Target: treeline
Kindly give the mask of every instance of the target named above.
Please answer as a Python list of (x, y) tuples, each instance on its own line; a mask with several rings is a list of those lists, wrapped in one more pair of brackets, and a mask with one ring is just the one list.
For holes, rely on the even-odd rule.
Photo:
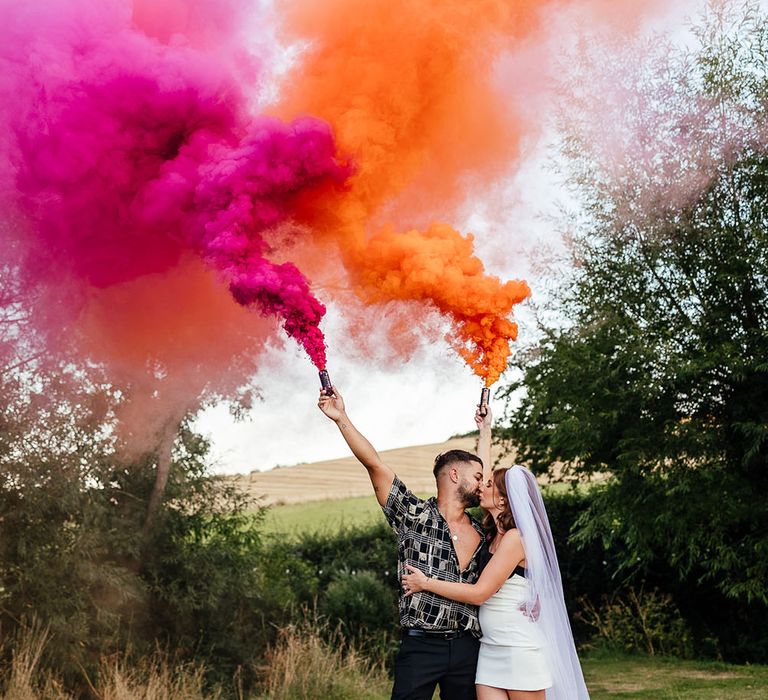
[(559, 462), (566, 479), (581, 480), (600, 473), (610, 476), (590, 497), (576, 523), (575, 542), (613, 552), (618, 575), (669, 591), (695, 628), (705, 630), (707, 615), (719, 615), (731, 638), (724, 653), (765, 658), (765, 643), (752, 635), (768, 604), (768, 229), (768, 19), (758, 3), (713, 3), (694, 29), (696, 44), (685, 50), (659, 42), (580, 57), (590, 79), (569, 87), (561, 128), (564, 171), (578, 207), (571, 214), (561, 283), (539, 310), (541, 338), (515, 358), (519, 379), (505, 389), (510, 402), (505, 435), (531, 469), (541, 474)]

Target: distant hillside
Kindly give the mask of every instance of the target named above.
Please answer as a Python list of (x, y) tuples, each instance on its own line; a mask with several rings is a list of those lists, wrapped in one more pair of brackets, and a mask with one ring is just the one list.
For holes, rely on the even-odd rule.
[[(219, 477), (254, 495), (261, 497), (264, 504), (289, 504), (370, 495), (372, 491), (366, 470), (352, 457), (286, 467), (280, 467), (267, 471), (254, 471), (248, 474)], [(380, 452), (383, 461), (395, 471), (411, 490), (418, 493), (434, 493), (434, 479), (432, 473), (432, 465), (437, 454), (452, 449), (462, 449), (475, 452), (476, 437), (453, 438), (442, 443), (396, 449)]]

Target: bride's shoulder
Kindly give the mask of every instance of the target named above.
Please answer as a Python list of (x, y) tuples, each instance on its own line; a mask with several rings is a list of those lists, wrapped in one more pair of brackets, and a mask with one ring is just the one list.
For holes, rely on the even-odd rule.
[(502, 537), (502, 543), (507, 547), (514, 546), (522, 542), (522, 541), (518, 528), (512, 528), (504, 533)]

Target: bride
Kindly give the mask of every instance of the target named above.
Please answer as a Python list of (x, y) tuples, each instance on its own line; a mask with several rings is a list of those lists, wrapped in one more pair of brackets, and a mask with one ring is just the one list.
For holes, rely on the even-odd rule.
[[(402, 582), (406, 595), (417, 595), (421, 591), (429, 591), (447, 598), (480, 606), (479, 619), (482, 635), (476, 675), (477, 700), (589, 700), (577, 655), (563, 598), (562, 584), (553, 540), (542, 497), (533, 474), (524, 467), (517, 465), (507, 469), (498, 469), (491, 473), (482, 490), (480, 506), (486, 511), (484, 523), (488, 553), (482, 574), (475, 584), (455, 583), (429, 578), (418, 569), (408, 566)], [(484, 419), (477, 417), (482, 443), (490, 432), (490, 415)], [(490, 464), (490, 448), (484, 460), (486, 467)]]

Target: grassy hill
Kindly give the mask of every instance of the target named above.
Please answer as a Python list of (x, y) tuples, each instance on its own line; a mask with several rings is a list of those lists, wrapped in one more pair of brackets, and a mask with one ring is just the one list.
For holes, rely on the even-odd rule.
[(333, 533), (344, 527), (371, 524), (384, 517), (372, 491), (369, 495), (356, 497), (294, 504), (270, 506), (261, 529), (265, 534), (278, 535), (290, 538), (301, 531), (322, 532)]
[[(352, 499), (373, 494), (367, 473), (354, 457), (350, 456), (337, 459), (285, 467), (279, 467), (266, 471), (254, 471), (247, 474), (218, 477), (259, 498), (265, 505), (281, 505), (340, 499)], [(442, 443), (401, 448), (380, 452), (383, 461), (395, 471), (415, 493), (434, 493), (434, 479), (432, 473), (432, 465), (437, 454), (452, 449), (462, 449), (474, 452), (476, 444), (475, 438), (470, 436), (450, 439)]]

